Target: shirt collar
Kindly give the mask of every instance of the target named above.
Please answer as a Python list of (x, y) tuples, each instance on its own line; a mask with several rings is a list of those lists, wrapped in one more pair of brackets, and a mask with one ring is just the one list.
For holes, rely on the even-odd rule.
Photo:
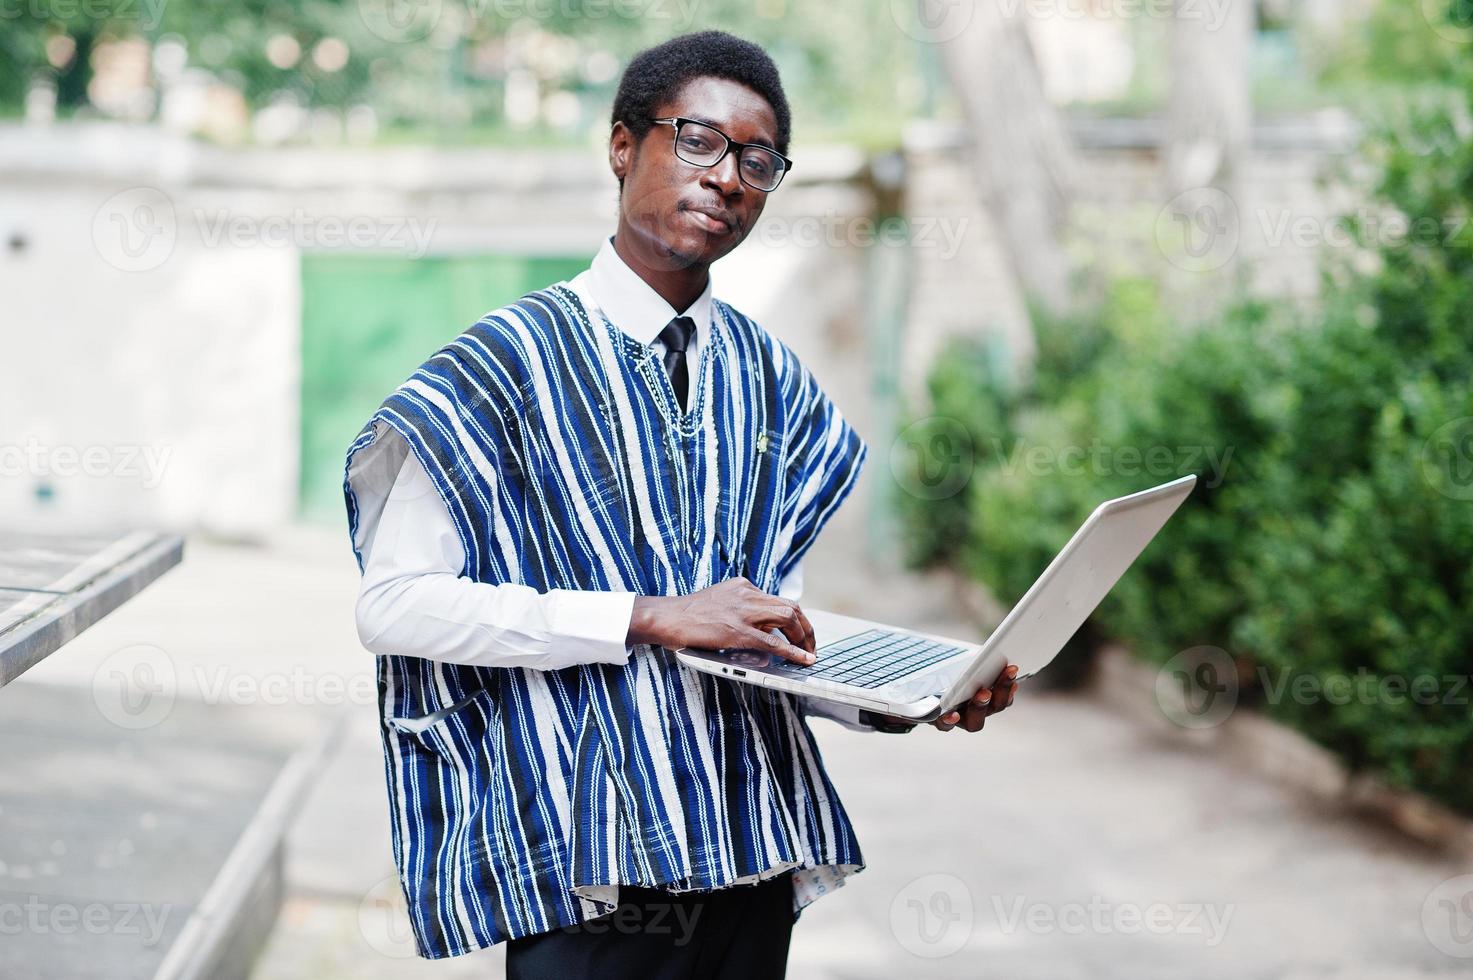
[(591, 298), (613, 324), (642, 343), (653, 344), (666, 325), (678, 315), (688, 316), (696, 323), (696, 339), (709, 336), (712, 319), (712, 281), (708, 273), (706, 287), (685, 311), (677, 311), (616, 253), (611, 235), (603, 243), (586, 273), (585, 285)]

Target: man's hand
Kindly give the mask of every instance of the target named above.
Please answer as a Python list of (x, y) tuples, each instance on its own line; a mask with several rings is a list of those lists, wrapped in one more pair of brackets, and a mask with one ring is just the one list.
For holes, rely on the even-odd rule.
[[(979, 688), (960, 710), (952, 710), (931, 723), (933, 727), (943, 731), (950, 731), (959, 725), (969, 732), (981, 731), (987, 718), (998, 713), (1012, 704), (1018, 685), (1015, 679), (1018, 671), (1017, 665), (1009, 664), (1004, 669), (992, 686)], [(909, 723), (907, 719), (894, 716), (882, 715), (878, 717), (900, 726)]]
[(960, 710), (954, 710), (932, 722), (933, 726), (942, 731), (950, 731), (959, 725), (969, 732), (982, 731), (986, 719), (1009, 707), (1013, 702), (1018, 686), (1015, 679), (1018, 671), (1017, 665), (1008, 664), (991, 687), (980, 687)]
[[(744, 577), (735, 577), (686, 596), (637, 596), (626, 644), (650, 643), (672, 648), (694, 647), (708, 649), (736, 648), (764, 650), (799, 664), (810, 665), (816, 660), (814, 630), (797, 602), (761, 591)], [(783, 635), (768, 631), (775, 628)]]

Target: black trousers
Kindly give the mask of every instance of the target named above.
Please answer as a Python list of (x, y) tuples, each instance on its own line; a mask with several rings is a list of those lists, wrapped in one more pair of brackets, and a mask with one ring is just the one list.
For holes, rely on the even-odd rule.
[(784, 977), (794, 916), (791, 872), (753, 885), (741, 885), (714, 891), (676, 894), (656, 889), (620, 886), (618, 907), (610, 914), (556, 930), (509, 941), (507, 955), (507, 980), (574, 980), (586, 977), (604, 980), (705, 980), (709, 978), (767, 979)]

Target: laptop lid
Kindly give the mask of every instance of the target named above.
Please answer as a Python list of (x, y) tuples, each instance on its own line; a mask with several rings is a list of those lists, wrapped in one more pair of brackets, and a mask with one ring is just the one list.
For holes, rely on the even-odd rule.
[(972, 665), (955, 680), (941, 702), (948, 706), (970, 696), (979, 686), (990, 685), (1008, 662), (1019, 665), (1019, 679), (1037, 673), (1054, 658), (1192, 491), (1197, 479), (1193, 474), (1152, 488), (1100, 503), (982, 645), (981, 652)]

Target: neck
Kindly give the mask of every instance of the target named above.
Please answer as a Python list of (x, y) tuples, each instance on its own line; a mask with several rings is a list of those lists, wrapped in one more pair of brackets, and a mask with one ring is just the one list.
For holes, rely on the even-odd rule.
[(678, 313), (684, 312), (703, 292), (707, 284), (710, 266), (700, 263), (694, 263), (676, 268), (668, 267), (675, 258), (667, 253), (656, 256), (648, 256), (632, 244), (635, 238), (621, 222), (615, 234), (613, 244), (616, 254), (671, 306)]

